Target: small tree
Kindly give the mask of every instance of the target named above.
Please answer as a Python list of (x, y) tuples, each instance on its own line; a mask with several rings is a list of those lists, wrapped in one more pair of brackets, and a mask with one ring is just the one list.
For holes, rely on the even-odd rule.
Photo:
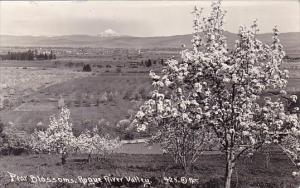
[(74, 149), (76, 145), (76, 139), (73, 134), (72, 129), (72, 125), (69, 121), (70, 117), (70, 111), (67, 107), (63, 107), (57, 117), (53, 116), (50, 117), (50, 124), (48, 128), (44, 131), (35, 131), (32, 136), (32, 141), (31, 146), (35, 151), (40, 152), (52, 152), (61, 154), (61, 160), (62, 164), (65, 164), (68, 156), (68, 153)]
[(108, 92), (107, 94), (106, 90), (100, 98), (99, 101), (102, 103), (104, 103), (108, 101)]
[(87, 130), (77, 138), (76, 143), (77, 147), (81, 153), (85, 153), (88, 154), (88, 162), (90, 162), (92, 153), (93, 154), (102, 154), (106, 156), (113, 152), (114, 152), (114, 150), (120, 146), (120, 143), (118, 139), (111, 139), (110, 140), (108, 136), (104, 137), (101, 137), (98, 133), (98, 128), (96, 127), (91, 131)]
[[(213, 131), (226, 158), (225, 181), (225, 188), (230, 188), (232, 173), (238, 158), (244, 154), (250, 154), (264, 145), (272, 143), (280, 143), (282, 138), (291, 134), (291, 130), (299, 131), (297, 118), (285, 109), (285, 102), (279, 97), (270, 97), (269, 90), (280, 90), (285, 94), (284, 88), (287, 83), (287, 71), (281, 70), (280, 67), (285, 54), (279, 41), (277, 27), (274, 28), (273, 41), (271, 46), (264, 44), (256, 38), (258, 28), (255, 20), (249, 31), (245, 26), (240, 28), (237, 41), (234, 50), (228, 51), (223, 28), (223, 20), (225, 13), (221, 8), (221, 1), (213, 1), (211, 14), (206, 18), (201, 16), (202, 11), (195, 8), (193, 12), (195, 33), (192, 41), (193, 49), (182, 51), (182, 61), (169, 60), (161, 75), (150, 74), (154, 81), (153, 85), (159, 88), (154, 93), (154, 99), (147, 102), (141, 109), (141, 113), (137, 115), (137, 119), (141, 121), (139, 128), (143, 129), (148, 126), (154, 124), (158, 118), (160, 127), (177, 123), (183, 126), (198, 128), (209, 133)], [(160, 89), (167, 88), (173, 92), (170, 99), (166, 99)], [(158, 114), (152, 118), (146, 118), (154, 113)]]
[[(196, 113), (200, 106), (196, 101), (192, 94), (189, 90), (182, 90), (180, 84), (176, 84), (181, 81), (174, 77), (178, 73), (174, 72), (169, 66), (163, 68), (163, 76), (158, 76), (152, 72), (149, 73), (152, 78), (153, 84), (157, 90), (154, 91), (151, 99), (145, 102), (145, 104), (141, 106), (140, 111), (136, 114), (136, 118), (132, 124), (138, 124), (138, 131), (144, 131), (148, 128), (156, 131), (149, 142), (159, 142), (164, 150), (172, 155), (175, 162), (180, 164), (184, 169), (186, 174), (190, 173), (191, 168), (204, 150), (209, 150), (211, 146), (216, 145), (211, 142), (215, 142), (214, 135), (202, 125), (200, 129), (200, 117)], [(168, 98), (162, 93), (167, 90), (170, 92), (171, 98)], [(166, 77), (173, 77), (174, 79), (172, 82)], [(171, 65), (172, 61), (168, 63)]]

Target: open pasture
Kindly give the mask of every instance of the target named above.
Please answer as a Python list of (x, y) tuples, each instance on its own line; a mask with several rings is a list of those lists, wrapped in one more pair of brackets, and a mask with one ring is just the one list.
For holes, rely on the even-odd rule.
[(1, 81), (0, 86), (2, 90), (9, 89), (13, 89), (17, 91), (23, 91), (27, 89), (37, 90), (42, 87), (46, 87), (55, 84), (63, 82), (76, 78), (77, 78), (89, 75), (87, 73), (79, 72), (74, 72), (73, 70), (65, 69), (43, 68), (31, 67), (27, 68), (9, 67), (0, 67), (1, 77)]
[(16, 103), (16, 100), (23, 96), (27, 96), (42, 88), (44, 88), (56, 84), (77, 78), (84, 77), (89, 75), (89, 73), (78, 72), (68, 69), (43, 68), (39, 67), (23, 67), (25, 68), (17, 67), (0, 67), (1, 76), (0, 83), (0, 88), (1, 92), (2, 100), (7, 99), (9, 108), (11, 108), (12, 104)]

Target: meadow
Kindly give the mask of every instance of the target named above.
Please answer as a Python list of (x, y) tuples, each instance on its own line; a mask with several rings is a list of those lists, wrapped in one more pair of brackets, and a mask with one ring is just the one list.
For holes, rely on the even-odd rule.
[[(190, 175), (185, 175), (182, 169), (170, 160), (171, 156), (158, 154), (126, 154), (118, 153), (107, 157), (101, 157), (88, 163), (83, 159), (87, 156), (77, 155), (71, 156), (67, 163), (63, 167), (59, 163), (59, 156), (43, 154), (41, 155), (34, 154), (17, 156), (4, 156), (0, 158), (0, 165), (1, 169), (0, 180), (0, 184), (10, 188), (19, 187), (34, 188), (77, 187), (144, 187), (144, 184), (134, 183), (129, 186), (122, 186), (122, 184), (114, 183), (110, 184), (106, 182), (95, 184), (85, 185), (79, 181), (79, 176), (86, 178), (90, 177), (93, 178), (108, 176), (113, 177), (133, 177), (148, 178), (151, 182), (149, 187), (188, 187), (221, 188), (223, 183), (224, 161), (224, 155), (202, 155), (194, 167)], [(295, 178), (290, 175), (290, 170), (294, 168), (285, 156), (280, 154), (273, 154), (268, 165), (264, 162), (266, 157), (264, 153), (257, 153), (251, 158), (245, 157), (241, 158), (236, 167), (236, 172), (233, 176), (233, 187), (248, 188), (297, 188), (300, 184), (299, 179)], [(14, 180), (12, 183), (8, 172), (23, 176), (57, 177), (72, 178), (78, 182), (74, 184), (64, 183), (31, 183)], [(197, 179), (197, 183), (189, 182), (185, 184), (181, 177)], [(179, 182), (174, 182), (176, 178)]]

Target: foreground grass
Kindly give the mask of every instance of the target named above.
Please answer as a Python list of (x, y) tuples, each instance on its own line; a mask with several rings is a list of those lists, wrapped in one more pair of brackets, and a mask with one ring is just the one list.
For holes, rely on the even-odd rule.
[[(191, 186), (184, 185), (179, 183), (170, 185), (166, 184), (163, 177), (180, 177), (185, 176), (183, 170), (172, 161), (170, 156), (166, 155), (144, 155), (114, 154), (112, 156), (98, 160), (92, 160), (89, 164), (84, 160), (87, 156), (80, 156), (76, 155), (70, 157), (66, 165), (62, 166), (59, 164), (60, 160), (59, 155), (33, 155), (11, 156), (2, 156), (0, 159), (0, 183), (1, 187), (39, 187), (43, 188), (66, 187), (95, 187), (96, 185), (89, 186), (81, 184), (73, 184), (43, 183), (33, 184), (26, 182), (10, 182), (9, 172), (22, 176), (35, 175), (46, 177), (61, 177), (78, 179), (78, 176), (87, 177), (102, 177), (108, 175), (112, 175), (118, 177), (128, 176), (132, 177), (136, 176), (146, 178), (150, 178), (151, 182), (151, 187), (200, 187), (217, 188), (222, 187), (223, 175), (225, 167), (225, 160), (223, 155), (202, 155), (189, 176), (199, 180), (198, 184)], [(267, 168), (265, 161), (265, 156), (262, 154), (257, 154), (251, 159), (245, 157), (241, 159), (236, 167), (233, 179), (233, 187), (252, 188), (287, 188), (300, 186), (300, 180), (291, 176), (291, 172), (295, 170), (286, 157), (282, 155), (275, 155), (271, 156), (270, 163)], [(115, 187), (102, 184), (98, 187)], [(135, 187), (143, 187), (143, 185), (139, 185)]]

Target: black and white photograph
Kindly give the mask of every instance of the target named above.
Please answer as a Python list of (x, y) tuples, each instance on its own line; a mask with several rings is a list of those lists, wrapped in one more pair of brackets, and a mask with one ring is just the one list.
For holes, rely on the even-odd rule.
[(0, 188), (291, 188), (300, 188), (300, 0), (151, 0), (89, 0), (59, 1), (41, 0), (37, 1), (0, 1)]

